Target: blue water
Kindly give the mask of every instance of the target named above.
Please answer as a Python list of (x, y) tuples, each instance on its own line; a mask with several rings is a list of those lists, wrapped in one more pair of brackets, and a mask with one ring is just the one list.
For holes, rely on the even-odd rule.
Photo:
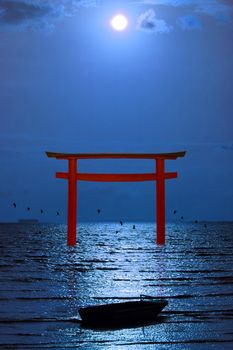
[[(117, 223), (80, 224), (78, 228), (78, 245), (69, 249), (66, 244), (66, 225), (46, 225), (0, 224), (0, 260), (1, 264), (0, 275), (0, 349), (129, 349), (202, 349), (233, 349), (233, 223), (207, 223), (206, 227), (201, 223), (194, 224), (188, 223), (167, 225), (167, 244), (163, 247), (155, 246), (154, 224), (137, 223), (134, 230), (132, 222), (121, 226)], [(104, 330), (86, 329), (78, 322), (78, 307), (86, 305), (136, 299), (141, 294), (153, 295), (166, 298), (169, 303), (155, 324), (142, 327)]]

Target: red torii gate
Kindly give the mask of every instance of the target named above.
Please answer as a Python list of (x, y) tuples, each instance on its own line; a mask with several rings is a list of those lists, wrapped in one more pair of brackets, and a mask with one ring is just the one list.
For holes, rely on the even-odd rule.
[[(130, 154), (120, 153), (101, 153), (79, 154), (68, 154), (62, 153), (46, 152), (47, 156), (58, 159), (68, 160), (68, 173), (57, 172), (55, 177), (69, 180), (68, 181), (68, 233), (67, 242), (70, 247), (76, 245), (76, 228), (77, 206), (77, 180), (86, 181), (111, 182), (125, 182), (148, 181), (156, 181), (156, 212), (157, 234), (157, 244), (161, 245), (165, 243), (165, 179), (172, 179), (177, 177), (177, 172), (165, 172), (165, 160), (173, 160), (179, 157), (184, 157), (186, 151), (181, 152), (154, 154), (138, 154), (134, 153)], [(124, 174), (106, 174), (84, 173), (77, 173), (77, 160), (81, 159), (151, 159), (156, 161), (156, 173)]]

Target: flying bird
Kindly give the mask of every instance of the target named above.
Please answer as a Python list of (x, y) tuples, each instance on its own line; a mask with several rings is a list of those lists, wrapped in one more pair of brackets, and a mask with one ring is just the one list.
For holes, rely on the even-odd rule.
[(14, 201), (13, 206), (16, 207), (16, 203)]
[(27, 209), (29, 212), (31, 208), (29, 207), (27, 207)]
[(124, 222), (120, 221), (120, 225), (123, 225), (123, 223)]
[(174, 210), (173, 213), (176, 214), (177, 212), (177, 210)]
[(100, 213), (102, 211), (99, 209), (97, 209), (97, 212)]
[(181, 220), (185, 219), (183, 218), (185, 217), (181, 216)]
[(135, 227), (137, 226), (133, 225), (133, 229), (137, 228)]
[(57, 211), (56, 210), (56, 215), (59, 216), (61, 214)]
[(41, 214), (43, 214), (43, 209), (40, 209)]

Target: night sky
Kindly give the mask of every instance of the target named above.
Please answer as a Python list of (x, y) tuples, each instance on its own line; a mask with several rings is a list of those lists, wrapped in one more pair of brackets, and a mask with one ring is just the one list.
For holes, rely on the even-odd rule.
[[(129, 0), (122, 1), (20, 0), (0, 0), (0, 105), (1, 117), (0, 140), (1, 181), (0, 194), (0, 222), (15, 221), (21, 218), (36, 218), (45, 222), (66, 222), (67, 194), (67, 181), (54, 178), (55, 171), (67, 171), (67, 162), (47, 158), (44, 151), (80, 153), (93, 152), (137, 152), (154, 153), (187, 151), (186, 157), (166, 162), (166, 170), (178, 172), (178, 178), (166, 181), (167, 219), (179, 221), (182, 215), (185, 221), (196, 220), (233, 220), (233, 18), (233, 2), (229, 0)], [(79, 182), (78, 187), (78, 221), (127, 220), (155, 220), (155, 186), (154, 182), (130, 183), (103, 183)], [(153, 172), (155, 167), (154, 161), (100, 161), (82, 160), (77, 167), (84, 172)], [(110, 25), (111, 18), (118, 13), (122, 13), (128, 18), (129, 24), (125, 31), (117, 32)], [(101, 207), (101, 213), (96, 212)]]

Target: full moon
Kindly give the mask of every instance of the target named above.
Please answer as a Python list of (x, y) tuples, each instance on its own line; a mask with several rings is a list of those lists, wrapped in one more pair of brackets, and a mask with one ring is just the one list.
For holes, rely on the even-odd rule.
[(127, 19), (124, 15), (120, 14), (119, 14), (115, 16), (114, 16), (111, 21), (111, 24), (114, 29), (118, 31), (122, 31), (125, 30), (128, 25), (128, 21)]

